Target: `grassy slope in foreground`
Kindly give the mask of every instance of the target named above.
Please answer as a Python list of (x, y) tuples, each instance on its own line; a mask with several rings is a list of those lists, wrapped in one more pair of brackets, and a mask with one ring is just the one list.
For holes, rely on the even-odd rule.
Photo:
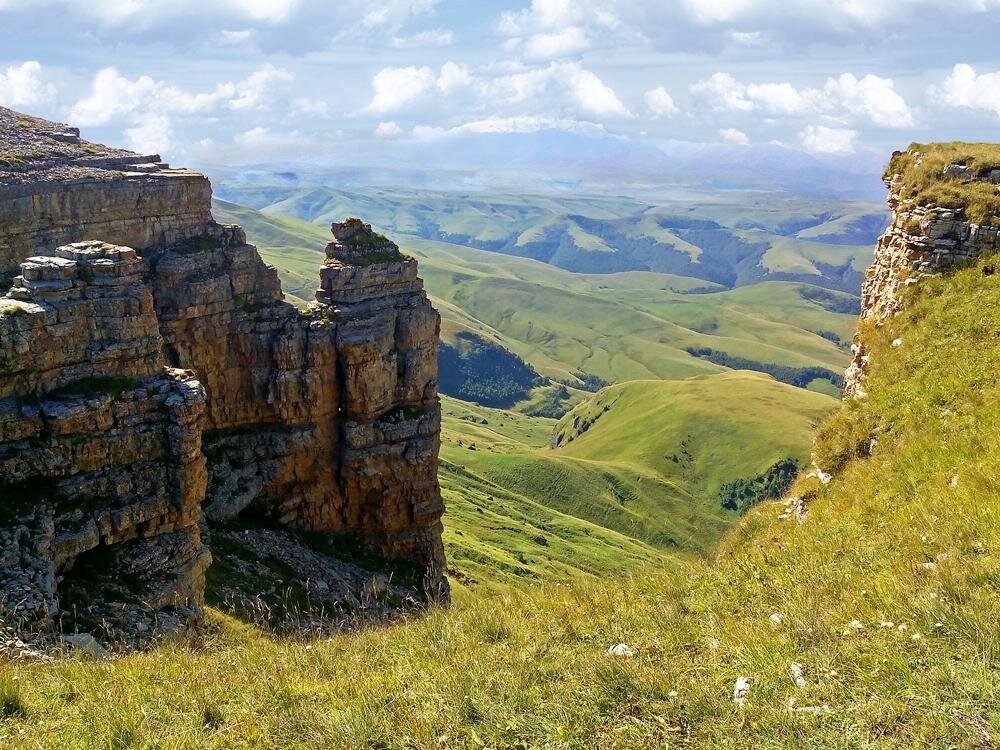
[[(643, 748), (663, 746), (786, 748), (989, 747), (1000, 730), (1000, 688), (995, 677), (1000, 655), (1000, 506), (997, 502), (1000, 419), (1000, 278), (972, 267), (946, 279), (922, 280), (907, 313), (870, 338), (874, 354), (868, 399), (848, 406), (821, 430), (819, 452), (837, 473), (829, 486), (799, 487), (812, 493), (805, 523), (778, 519), (779, 505), (757, 507), (729, 537), (717, 564), (681, 560), (627, 578), (459, 600), (452, 609), (389, 627), (320, 640), (275, 639), (212, 612), (205, 646), (193, 651), (167, 647), (104, 664), (7, 665), (0, 669), (0, 742), (4, 747), (415, 748)], [(733, 682), (742, 675), (753, 679), (746, 709), (732, 703)], [(636, 658), (616, 660), (603, 654), (619, 640), (637, 649)], [(804, 666), (806, 687), (795, 688), (788, 671), (793, 660)], [(829, 707), (816, 713), (790, 713), (789, 700), (797, 707)], [(864, 457), (873, 429), (879, 437), (874, 456)]]

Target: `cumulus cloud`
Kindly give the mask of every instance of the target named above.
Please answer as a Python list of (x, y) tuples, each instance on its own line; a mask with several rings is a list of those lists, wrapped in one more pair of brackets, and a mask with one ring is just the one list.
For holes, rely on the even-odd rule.
[(56, 93), (56, 88), (54, 84), (44, 82), (42, 78), (42, 67), (38, 61), (27, 61), (18, 66), (12, 65), (0, 72), (0, 105), (15, 108), (27, 108), (41, 105), (53, 99)]
[(675, 104), (673, 99), (664, 87), (660, 86), (646, 92), (644, 96), (645, 103), (649, 111), (656, 117), (666, 117), (679, 113), (679, 109)]
[(877, 126), (889, 128), (913, 127), (914, 123), (913, 114), (904, 99), (895, 91), (892, 79), (884, 78), (869, 74), (860, 80), (850, 73), (845, 73), (835, 79), (829, 79), (824, 87), (823, 92), (827, 97), (831, 108), (842, 107), (853, 114), (867, 117)]
[(524, 55), (530, 59), (550, 59), (562, 57), (584, 51), (589, 47), (589, 41), (584, 30), (580, 27), (572, 26), (556, 32), (536, 34), (528, 38), (524, 45)]
[(816, 126), (808, 126), (800, 135), (800, 141), (803, 148), (811, 152), (830, 154), (847, 154), (854, 153), (858, 136), (858, 131), (852, 129), (834, 128), (818, 125)]
[(384, 139), (394, 138), (400, 136), (403, 132), (402, 128), (396, 123), (392, 121), (380, 122), (375, 129), (374, 133), (377, 138)]
[(449, 61), (444, 64), (438, 75), (428, 66), (419, 67), (383, 68), (372, 79), (373, 97), (366, 110), (373, 113), (386, 113), (402, 109), (432, 89), (436, 89), (445, 94), (450, 94), (473, 83), (473, 79), (468, 67)]
[(400, 110), (435, 91), (449, 96), (467, 90), (465, 96), (485, 107), (512, 107), (533, 104), (545, 107), (549, 115), (553, 108), (570, 108), (573, 112), (595, 117), (629, 118), (633, 116), (612, 88), (598, 76), (578, 63), (552, 62), (543, 67), (523, 68), (515, 65), (515, 71), (497, 75), (495, 71), (476, 74), (468, 66), (447, 61), (437, 73), (429, 67), (383, 68), (372, 79), (373, 96), (365, 111), (369, 113), (383, 114)]
[(554, 93), (560, 93), (566, 96), (575, 109), (586, 114), (599, 117), (632, 117), (631, 113), (614, 91), (595, 74), (583, 67), (581, 63), (553, 62), (546, 67), (530, 69), (496, 77), (479, 83), (480, 94), (485, 100), (497, 103), (511, 105), (546, 96), (549, 106), (555, 103), (550, 95)]
[(557, 59), (583, 52), (592, 46), (594, 39), (609, 41), (611, 32), (624, 31), (616, 14), (607, 7), (602, 7), (592, 0), (532, 0), (530, 7), (517, 11), (505, 11), (500, 15), (497, 25), (498, 31), (509, 39), (504, 47), (509, 51), (521, 50), (529, 60), (546, 60)]
[(142, 154), (159, 154), (165, 152), (173, 146), (173, 130), (170, 118), (162, 114), (147, 112), (138, 117), (134, 126), (124, 130), (125, 142), (129, 149)]
[(144, 75), (133, 80), (121, 75), (114, 67), (103, 68), (95, 75), (89, 94), (75, 103), (70, 111), (70, 118), (74, 123), (85, 126), (106, 124), (121, 116), (135, 113), (156, 112), (162, 115), (204, 113), (225, 105), (228, 109), (241, 110), (266, 106), (269, 95), (277, 85), (293, 81), (293, 75), (289, 72), (268, 64), (238, 83), (219, 83), (214, 89), (204, 92), (190, 92)]
[(457, 38), (453, 31), (444, 29), (433, 29), (424, 31), (408, 36), (397, 36), (392, 39), (391, 46), (397, 49), (410, 49), (430, 47), (442, 47), (454, 44)]
[(727, 73), (719, 72), (706, 79), (692, 84), (691, 91), (699, 100), (718, 111), (748, 112), (758, 110), (777, 115), (808, 115), (823, 114), (838, 118), (844, 114), (866, 119), (878, 127), (891, 128), (905, 128), (914, 126), (913, 113), (906, 101), (895, 91), (893, 80), (869, 74), (860, 79), (848, 72), (827, 80), (822, 88), (797, 89), (789, 83), (777, 82), (746, 85)]
[(720, 138), (723, 142), (736, 145), (749, 145), (749, 138), (746, 133), (734, 128), (726, 128), (718, 130)]
[(931, 86), (928, 90), (928, 99), (935, 103), (947, 106), (986, 110), (1000, 116), (1000, 72), (978, 73), (973, 66), (966, 64), (956, 64), (949, 75), (939, 85)]
[(690, 86), (690, 91), (698, 98), (708, 103), (712, 108), (722, 111), (750, 111), (754, 109), (754, 103), (746, 98), (747, 87), (728, 73), (717, 72), (708, 79), (696, 82)]

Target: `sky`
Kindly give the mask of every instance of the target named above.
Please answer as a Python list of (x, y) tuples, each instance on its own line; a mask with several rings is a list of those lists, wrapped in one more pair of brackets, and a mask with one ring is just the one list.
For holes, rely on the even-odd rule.
[(915, 140), (996, 140), (1000, 116), (1000, 60), (995, 51), (1000, 32), (1000, 0), (784, 0), (340, 0), (336, 3), (297, 0), (0, 0), (0, 105), (77, 125), (85, 137), (182, 162), (249, 163), (351, 156), (445, 140), (452, 135), (561, 131), (656, 143), (780, 144), (818, 155), (843, 156), (902, 148)]

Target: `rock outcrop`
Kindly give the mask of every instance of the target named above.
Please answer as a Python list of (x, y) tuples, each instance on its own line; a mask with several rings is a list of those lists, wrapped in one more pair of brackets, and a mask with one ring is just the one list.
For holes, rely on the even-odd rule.
[[(972, 260), (982, 255), (1000, 250), (1000, 227), (977, 224), (966, 220), (963, 209), (921, 204), (901, 197), (900, 174), (887, 175), (886, 183), (889, 189), (888, 203), (892, 211), (891, 223), (878, 242), (873, 262), (866, 272), (862, 288), (861, 324), (879, 326), (901, 310), (903, 290), (925, 276), (935, 274), (955, 264)], [(860, 335), (856, 335), (852, 346), (853, 358), (845, 376), (845, 399), (865, 396), (863, 382), (870, 355)], [(942, 178), (993, 184), (1000, 183), (1000, 169), (987, 170), (980, 176), (964, 165), (951, 163), (943, 172)]]
[(334, 226), (316, 302), (306, 311), (285, 303), (275, 269), (265, 264), (239, 227), (218, 225), (211, 217), (209, 180), (194, 172), (169, 168), (156, 158), (85, 143), (74, 129), (0, 109), (0, 276), (13, 282), (0, 307), (0, 618), (36, 629), (97, 627), (137, 641), (156, 632), (181, 630), (198, 623), (211, 544), (201, 542), (207, 522), (289, 527), (338, 535), (387, 558), (413, 562), (424, 568), (423, 596), (435, 600), (447, 599), (441, 519), (444, 510), (437, 478), (440, 419), (436, 355), (440, 318), (428, 301), (414, 261), (357, 218)]

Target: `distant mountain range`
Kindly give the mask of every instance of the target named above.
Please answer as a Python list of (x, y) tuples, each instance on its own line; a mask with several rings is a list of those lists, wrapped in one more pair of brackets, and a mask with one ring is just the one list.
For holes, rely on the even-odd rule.
[(443, 190), (507, 190), (610, 191), (620, 195), (668, 195), (676, 188), (711, 190), (768, 190), (809, 197), (880, 201), (885, 197), (881, 178), (884, 156), (864, 152), (851, 155), (816, 155), (775, 144), (736, 145), (665, 142), (592, 133), (544, 130), (530, 133), (488, 133), (450, 132), (422, 139), (411, 138), (381, 142), (349, 144), (320, 162), (253, 165), (237, 168), (200, 165), (213, 176), (233, 186), (273, 185), (276, 177), (287, 187), (382, 185)]

